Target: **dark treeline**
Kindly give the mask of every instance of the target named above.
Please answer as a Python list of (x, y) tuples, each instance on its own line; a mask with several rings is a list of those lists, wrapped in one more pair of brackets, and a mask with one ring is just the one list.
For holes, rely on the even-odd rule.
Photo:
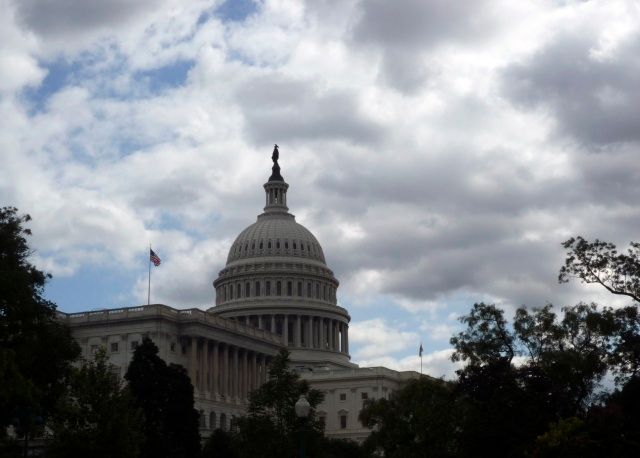
[[(424, 377), (412, 381), (389, 398), (367, 401), (359, 419), (374, 431), (363, 445), (325, 438), (314, 410), (324, 397), (288, 369), (288, 352), (284, 349), (273, 361), (268, 382), (251, 394), (247, 415), (235, 421), (231, 432), (216, 430), (202, 448), (192, 386), (183, 367), (165, 364), (152, 340), (146, 339), (136, 350), (123, 384), (112, 372), (105, 351), (98, 351), (90, 361), (79, 360), (79, 349), (67, 328), (56, 321), (56, 306), (42, 297), (48, 275), (30, 264), (28, 216), (20, 216), (15, 208), (0, 208), (0, 456), (21, 456), (28, 438), (48, 436), (43, 456), (140, 457), (296, 457), (303, 438), (308, 457), (327, 458), (379, 456), (392, 457), (636, 457), (640, 451), (640, 322), (638, 311), (640, 292), (640, 245), (633, 243), (627, 252), (619, 254), (611, 243), (575, 238), (564, 243), (568, 255), (558, 277), (562, 283), (575, 278), (582, 282), (599, 284), (613, 294), (630, 298), (635, 304), (617, 309), (582, 303), (558, 311), (549, 305), (536, 309), (519, 308), (510, 322), (496, 305), (478, 303), (461, 320), (466, 328), (451, 339), (454, 360), (464, 363), (453, 382)], [(302, 394), (308, 399), (312, 411), (302, 430), (293, 406)], [(6, 434), (9, 426), (17, 433), (18, 441)]]

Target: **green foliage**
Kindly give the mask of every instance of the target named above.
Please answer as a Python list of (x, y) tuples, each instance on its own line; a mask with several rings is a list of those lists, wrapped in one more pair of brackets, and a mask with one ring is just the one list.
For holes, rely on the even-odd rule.
[(200, 444), (198, 413), (194, 408), (194, 397), (192, 385), (184, 368), (177, 365), (167, 365), (158, 355), (158, 347), (147, 337), (136, 350), (125, 377), (129, 384), (134, 404), (142, 410), (144, 417), (143, 425), (144, 441), (140, 456), (150, 458), (159, 456), (175, 458), (196, 456), (199, 452)]
[(50, 457), (90, 456), (95, 458), (106, 457), (137, 457), (142, 443), (142, 413), (134, 407), (128, 389), (122, 387), (118, 378), (111, 372), (106, 353), (102, 348), (95, 356), (93, 361), (83, 361), (79, 367), (74, 369), (70, 377), (66, 395), (61, 400), (56, 413), (49, 425), (53, 433), (53, 440), (48, 452)]
[(23, 412), (30, 412), (30, 419), (22, 421), (29, 423), (36, 417), (46, 417), (53, 411), (57, 401), (65, 389), (63, 381), (70, 372), (71, 363), (79, 354), (79, 348), (71, 336), (68, 328), (56, 321), (56, 305), (43, 297), (45, 282), (51, 276), (39, 270), (28, 261), (32, 251), (28, 248), (27, 237), (31, 235), (31, 230), (23, 226), (31, 220), (28, 215), (20, 216), (14, 207), (2, 207), (0, 211), (0, 377), (0, 437), (4, 435), (5, 427)]
[(388, 399), (382, 398), (368, 401), (358, 417), (362, 423), (373, 430), (364, 445), (368, 453), (382, 452), (386, 458), (422, 456), (439, 457), (450, 457), (457, 456), (457, 442), (456, 438), (459, 410), (454, 407), (456, 401), (453, 395), (452, 384), (428, 377), (423, 377), (411, 381), (402, 389), (396, 392)]
[(565, 265), (561, 267), (558, 280), (562, 283), (568, 282), (570, 278), (577, 278), (588, 284), (596, 283), (604, 287), (612, 294), (628, 296), (636, 302), (640, 302), (640, 243), (632, 242), (626, 253), (618, 253), (615, 244), (598, 240), (590, 242), (579, 236), (569, 239), (562, 244), (567, 251), (567, 256), (565, 260)]

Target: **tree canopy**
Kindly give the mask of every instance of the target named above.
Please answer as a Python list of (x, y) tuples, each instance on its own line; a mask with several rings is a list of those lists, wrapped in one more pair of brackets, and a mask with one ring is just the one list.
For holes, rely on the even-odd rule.
[(29, 412), (28, 418), (38, 417), (45, 419), (52, 413), (58, 400), (65, 390), (64, 382), (71, 369), (71, 363), (79, 354), (79, 348), (71, 336), (68, 328), (56, 320), (56, 305), (43, 297), (45, 284), (50, 275), (38, 269), (29, 262), (32, 251), (28, 245), (27, 239), (32, 233), (25, 225), (32, 219), (27, 215), (19, 215), (17, 209), (12, 207), (2, 207), (0, 211), (0, 381), (0, 435), (4, 435), (5, 427), (16, 420), (24, 426), (30, 422), (22, 413)]
[(194, 396), (193, 387), (184, 367), (172, 364), (168, 365), (158, 356), (158, 348), (149, 338), (145, 338), (135, 351), (125, 377), (128, 382), (134, 403), (143, 413), (143, 431), (145, 436), (140, 456), (144, 458), (161, 456), (175, 458), (184, 458), (196, 456), (200, 451), (199, 414), (194, 408)]

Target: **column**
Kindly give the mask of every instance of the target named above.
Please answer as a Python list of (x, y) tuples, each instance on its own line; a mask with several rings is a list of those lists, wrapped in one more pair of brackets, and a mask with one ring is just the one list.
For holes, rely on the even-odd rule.
[(271, 325), (270, 332), (275, 333), (276, 331), (276, 323), (275, 316), (273, 313), (271, 316)]
[(339, 334), (340, 328), (340, 323), (338, 320), (334, 321), (334, 327), (335, 331), (334, 336), (334, 349), (339, 352), (340, 348), (339, 342), (340, 336), (340, 332)]
[(263, 329), (263, 316), (264, 315), (260, 314), (258, 316), (258, 327), (259, 329)]
[(204, 366), (202, 383), (205, 392), (210, 392), (210, 370), (209, 357), (210, 359), (209, 350), (209, 341), (206, 339), (204, 339), (203, 348), (203, 368)]
[(348, 333), (348, 329), (349, 327), (347, 323), (345, 326), (345, 345), (346, 347), (345, 351), (348, 355), (349, 351), (349, 346)]
[(195, 389), (197, 388), (196, 383), (197, 359), (197, 341), (196, 337), (190, 337), (190, 343), (188, 359), (188, 371), (191, 382)]
[(219, 365), (219, 346), (218, 342), (213, 342), (213, 387), (212, 392), (213, 390), (214, 395), (218, 395), (220, 393), (219, 384), (219, 372), (220, 374)]
[(229, 370), (229, 345), (225, 343), (223, 353), (223, 368), (221, 376), (222, 384), (222, 395), (227, 396), (229, 395), (229, 381), (230, 377)]
[(245, 349), (243, 353), (243, 397), (248, 400), (248, 396), (250, 389), (248, 375), (248, 351)]
[(325, 343), (326, 338), (325, 333), (324, 318), (320, 318), (320, 342), (320, 346), (321, 350), (326, 348)]
[(313, 340), (312, 323), (312, 318), (311, 316), (307, 316), (306, 328), (307, 330), (306, 337), (307, 335), (307, 340), (306, 344), (307, 348), (313, 348)]
[(288, 338), (288, 315), (285, 314), (283, 318), (283, 333), (284, 345), (287, 346), (289, 341)]
[(257, 355), (254, 351), (254, 353), (252, 353), (251, 363), (252, 377), (252, 385), (254, 389), (258, 386), (257, 359)]
[(295, 330), (294, 345), (297, 347), (301, 347), (301, 339), (302, 327), (301, 329), (302, 322), (302, 318), (300, 315), (296, 315), (295, 320)]
[(239, 362), (238, 347), (234, 347), (233, 352), (233, 381), (232, 396), (236, 399), (239, 395), (239, 389), (238, 391), (239, 385)]

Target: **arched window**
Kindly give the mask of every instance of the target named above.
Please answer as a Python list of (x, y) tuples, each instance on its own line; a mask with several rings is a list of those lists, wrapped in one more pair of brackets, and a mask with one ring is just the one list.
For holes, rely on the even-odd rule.
[(307, 297), (311, 298), (312, 296), (312, 287), (310, 282), (308, 282), (307, 285)]
[(229, 285), (229, 296), (230, 300), (233, 300), (234, 296), (233, 285)]
[(320, 297), (320, 287), (319, 283), (316, 283), (316, 298), (319, 299)]
[(285, 249), (288, 249), (289, 248), (288, 241), (285, 241), (284, 244)]
[(205, 416), (204, 410), (199, 410), (199, 427), (202, 428), (206, 428), (206, 414)]
[(239, 282), (237, 285), (237, 295), (238, 299), (240, 299), (242, 294), (241, 285)]
[(248, 243), (246, 243), (245, 246), (245, 254), (248, 250)]
[(327, 292), (327, 285), (325, 285), (327, 284), (323, 285), (323, 299), (326, 300), (328, 299)]
[(263, 241), (260, 241), (259, 248), (259, 249), (263, 249)]
[(293, 249), (295, 250), (297, 249), (297, 245), (295, 241), (293, 243)]
[(280, 249), (280, 242), (278, 238), (276, 241), (276, 249)]
[(272, 243), (270, 239), (268, 242), (268, 249), (271, 249), (272, 247)]
[(250, 297), (250, 283), (248, 282), (246, 282), (245, 287), (245, 297)]
[(214, 411), (211, 411), (209, 417), (209, 427), (212, 431), (213, 430), (216, 428), (216, 415)]
[(226, 414), (222, 413), (220, 415), (220, 429), (226, 432), (227, 428)]
[(257, 281), (255, 283), (255, 296), (260, 296), (261, 292), (260, 283), (261, 282)]
[(304, 243), (301, 243), (300, 246), (301, 246), (301, 250), (304, 251), (305, 250)]

